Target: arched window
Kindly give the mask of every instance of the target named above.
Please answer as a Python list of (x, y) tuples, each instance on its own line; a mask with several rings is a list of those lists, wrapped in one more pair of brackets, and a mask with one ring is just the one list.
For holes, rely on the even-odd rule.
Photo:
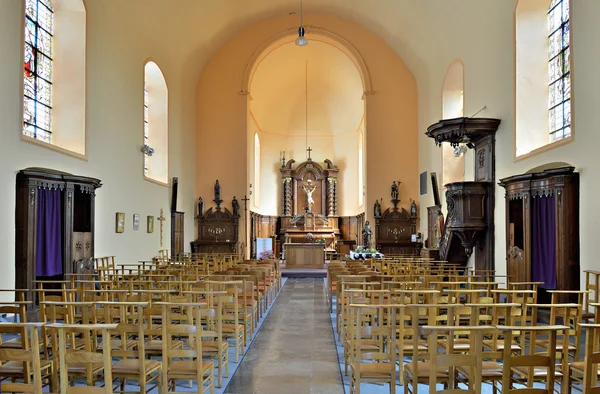
[(572, 140), (571, 107), (570, 26), (570, 13), (569, 0), (519, 0), (515, 11), (516, 63), (516, 88), (515, 157), (528, 156)]
[(571, 135), (571, 100), (570, 55), (570, 27), (569, 0), (552, 0), (549, 7), (548, 16), (549, 40), (549, 63), (548, 67), (549, 83), (549, 106), (550, 142), (558, 141)]
[(85, 10), (82, 0), (25, 0), (24, 43), (23, 129), (22, 138), (27, 141), (40, 143), (44, 146), (80, 157), (84, 157), (86, 153), (85, 106), (85, 45), (86, 19)]
[[(446, 74), (442, 90), (442, 119), (450, 119), (464, 116), (464, 68), (463, 63), (459, 60), (455, 60), (449, 67)], [(459, 146), (457, 150), (448, 143), (442, 144), (442, 185), (454, 182), (464, 181), (465, 173), (465, 159), (466, 147)]]
[(260, 179), (261, 179), (260, 175), (261, 169), (261, 150), (260, 141), (258, 133), (255, 133), (254, 138), (254, 199), (254, 203), (255, 207), (260, 207)]
[(145, 179), (167, 185), (169, 176), (168, 171), (168, 91), (165, 79), (160, 69), (156, 63), (150, 61), (145, 64), (144, 95), (144, 116), (143, 151), (144, 158), (143, 162), (144, 174)]
[(52, 106), (53, 58), (52, 49), (54, 13), (52, 5), (49, 1), (35, 0), (27, 0), (25, 10), (25, 22), (24, 73), (24, 111), (23, 116), (24, 128), (23, 135), (48, 143), (52, 143)]

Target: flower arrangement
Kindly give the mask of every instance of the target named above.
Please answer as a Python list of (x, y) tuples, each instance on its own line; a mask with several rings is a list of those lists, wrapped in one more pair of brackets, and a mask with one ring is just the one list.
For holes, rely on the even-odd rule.
[(271, 260), (275, 259), (275, 256), (272, 250), (266, 250), (261, 253), (260, 252), (259, 260)]
[(379, 252), (375, 249), (371, 248), (366, 248), (363, 246), (358, 246), (355, 250), (356, 253), (377, 253)]
[(317, 239), (316, 242), (316, 243), (325, 244), (326, 244), (326, 239), (323, 237), (321, 237)]

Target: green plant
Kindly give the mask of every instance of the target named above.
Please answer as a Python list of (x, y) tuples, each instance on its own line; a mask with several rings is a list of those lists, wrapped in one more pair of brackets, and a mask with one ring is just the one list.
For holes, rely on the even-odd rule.
[(326, 244), (326, 239), (322, 237), (318, 238), (315, 243)]

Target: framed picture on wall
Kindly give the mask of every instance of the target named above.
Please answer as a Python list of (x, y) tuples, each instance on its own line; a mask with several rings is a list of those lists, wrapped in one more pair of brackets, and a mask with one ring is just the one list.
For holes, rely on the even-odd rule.
[(147, 216), (147, 232), (149, 233), (153, 233), (154, 229), (154, 216)]
[(119, 212), (117, 212), (116, 215), (116, 233), (123, 233), (124, 231), (125, 217), (125, 213)]
[(140, 216), (139, 214), (134, 214), (133, 217), (133, 230), (137, 231), (138, 229), (139, 231), (139, 226)]

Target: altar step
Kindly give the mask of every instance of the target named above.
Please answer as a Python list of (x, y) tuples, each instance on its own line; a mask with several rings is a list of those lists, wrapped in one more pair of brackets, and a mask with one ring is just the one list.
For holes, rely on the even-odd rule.
[(291, 269), (281, 268), (281, 272), (283, 277), (292, 278), (325, 278), (327, 274), (327, 270), (323, 268), (324, 269), (310, 268), (297, 268)]

